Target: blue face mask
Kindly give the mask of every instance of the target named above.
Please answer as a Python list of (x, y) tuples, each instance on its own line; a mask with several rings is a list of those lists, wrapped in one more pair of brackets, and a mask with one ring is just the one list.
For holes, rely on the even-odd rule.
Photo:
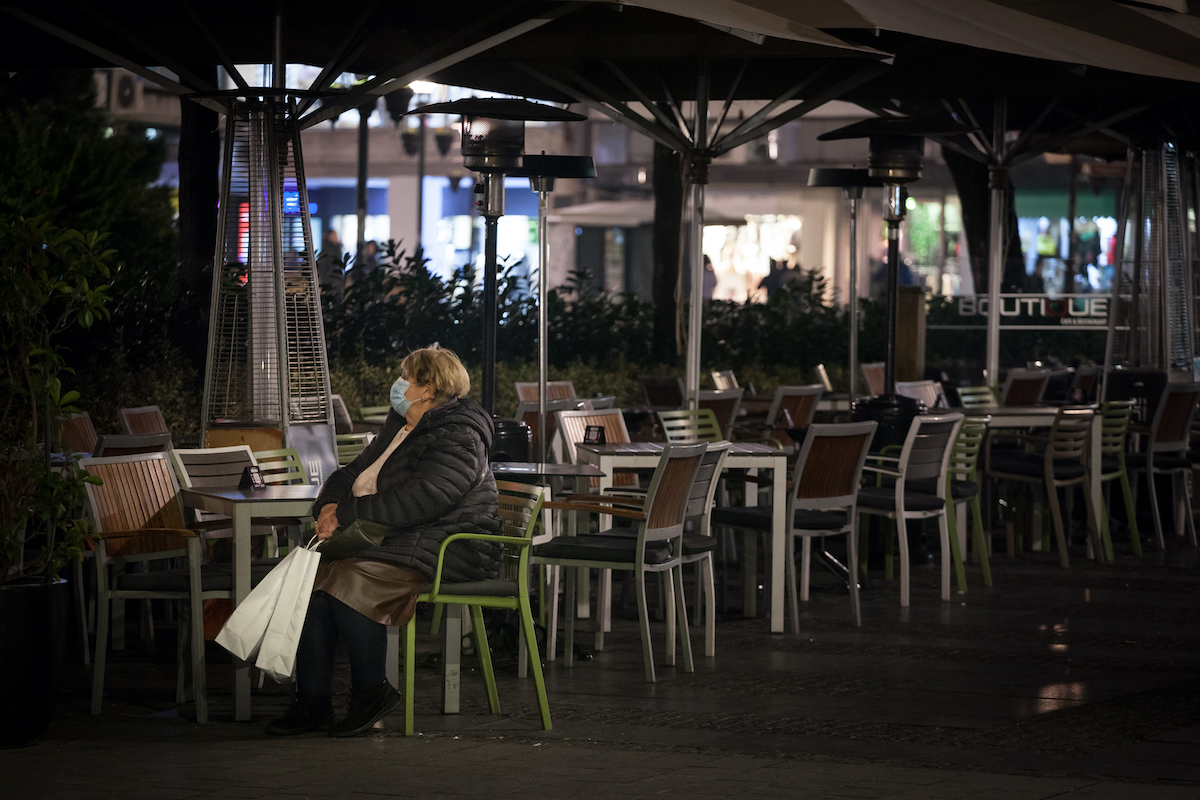
[(402, 416), (406, 416), (412, 403), (404, 396), (411, 384), (402, 377), (398, 377), (391, 388), (390, 395), (391, 404), (394, 410)]

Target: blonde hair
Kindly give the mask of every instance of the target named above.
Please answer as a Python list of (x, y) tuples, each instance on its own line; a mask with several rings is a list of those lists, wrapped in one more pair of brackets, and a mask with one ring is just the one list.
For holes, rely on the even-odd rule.
[(439, 405), (450, 400), (464, 396), (470, 391), (470, 377), (454, 352), (435, 345), (413, 351), (401, 361), (401, 371), (406, 380), (415, 385), (431, 385), (434, 389), (434, 404)]

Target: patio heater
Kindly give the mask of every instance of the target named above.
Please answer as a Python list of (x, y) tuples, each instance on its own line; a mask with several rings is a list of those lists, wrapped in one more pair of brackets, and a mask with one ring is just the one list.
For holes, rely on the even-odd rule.
[(489, 414), (494, 413), (497, 316), (497, 222), (504, 213), (504, 177), (521, 169), (524, 147), (525, 121), (583, 121), (585, 116), (554, 107), (517, 99), (470, 98), (434, 104), (411, 110), (410, 114), (444, 113), (461, 116), (461, 148), (464, 166), (481, 174), (474, 191), (482, 197), (475, 202), (485, 220), (485, 260), (483, 294), (482, 371), (481, 404)]
[[(548, 361), (548, 311), (547, 306), (549, 261), (548, 218), (549, 195), (555, 188), (557, 178), (592, 178), (596, 176), (594, 162), (590, 156), (557, 156), (544, 154), (538, 155), (528, 155), (523, 158), (522, 169), (513, 172), (514, 176), (529, 177), (531, 190), (538, 194), (538, 234), (539, 252), (538, 303), (539, 317), (538, 321), (539, 363), (538, 411), (539, 431), (546, 432)], [(537, 457), (539, 462), (547, 462), (548, 436), (541, 435)]]
[(1116, 243), (1117, 262), (1110, 308), (1103, 395), (1107, 399), (1143, 398), (1152, 404), (1161, 392), (1164, 380), (1192, 382), (1197, 333), (1193, 265), (1188, 221), (1189, 201), (1195, 201), (1195, 165), (1172, 142), (1130, 147)]
[(808, 187), (838, 187), (842, 189), (843, 197), (849, 201), (849, 304), (850, 312), (849, 335), (849, 398), (852, 403), (856, 397), (856, 378), (858, 367), (858, 328), (857, 225), (858, 203), (862, 197), (864, 188), (883, 186), (882, 182), (870, 176), (867, 169), (814, 168), (810, 170)]
[(202, 441), (207, 445), (248, 443), (255, 449), (295, 447), (317, 483), (336, 468), (331, 394), (295, 98), (296, 90), (260, 88), (228, 96), (222, 177), (204, 393), (202, 403)]

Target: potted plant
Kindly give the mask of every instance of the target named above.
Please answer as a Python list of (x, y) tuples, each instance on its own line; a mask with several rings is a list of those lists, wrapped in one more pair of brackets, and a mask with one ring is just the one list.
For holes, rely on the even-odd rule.
[(0, 653), (0, 748), (31, 744), (42, 736), (54, 712), (70, 594), (60, 574), (69, 563), (80, 558), (91, 528), (78, 512), (86, 502), (86, 482), (90, 480), (67, 459), (52, 456), (58, 437), (58, 416), (77, 412), (78, 391), (63, 391), (62, 376), (71, 373), (58, 338), (72, 327), (87, 328), (107, 314), (110, 251), (103, 249), (104, 235), (61, 229), (38, 217), (0, 220), (0, 342), (6, 367), (0, 377)]

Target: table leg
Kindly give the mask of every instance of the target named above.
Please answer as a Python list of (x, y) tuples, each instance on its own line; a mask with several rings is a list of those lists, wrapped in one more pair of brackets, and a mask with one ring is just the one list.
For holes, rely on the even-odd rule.
[(773, 458), (772, 505), (771, 599), (770, 623), (771, 633), (783, 633), (784, 627), (785, 565), (787, 553), (786, 542), (786, 508), (787, 504), (786, 489), (787, 466), (786, 455)]
[[(235, 608), (246, 598), (251, 588), (251, 509), (248, 503), (236, 503), (232, 510), (234, 540), (233, 545), (233, 604)], [(250, 674), (251, 662), (233, 658), (234, 674), (234, 721), (251, 721), (251, 687)]]
[(446, 604), (444, 608), (442, 623), (443, 638), (442, 647), (443, 676), (442, 695), (443, 714), (459, 714), (462, 632), (462, 618), (463, 606), (456, 604)]

